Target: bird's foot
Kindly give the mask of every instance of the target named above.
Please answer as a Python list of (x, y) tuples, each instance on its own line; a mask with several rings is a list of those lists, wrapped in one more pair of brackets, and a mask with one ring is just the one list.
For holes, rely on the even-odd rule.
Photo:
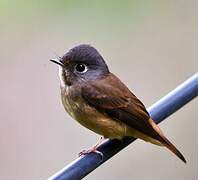
[(81, 151), (81, 152), (77, 155), (82, 156), (92, 153), (96, 153), (100, 155), (103, 160), (103, 156), (104, 156), (102, 152), (98, 151), (97, 149), (103, 141), (104, 139), (102, 136), (101, 139), (91, 148), (90, 149)]
[(94, 148), (91, 149), (85, 150), (84, 150), (79, 153), (79, 156), (83, 156), (91, 153), (95, 153), (100, 155), (103, 160), (103, 156), (104, 156), (102, 152), (99, 151)]

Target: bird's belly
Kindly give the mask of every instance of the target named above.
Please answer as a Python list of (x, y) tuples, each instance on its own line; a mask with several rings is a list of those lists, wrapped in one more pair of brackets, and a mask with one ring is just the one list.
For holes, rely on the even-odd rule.
[(64, 99), (63, 102), (63, 104), (67, 112), (76, 120), (82, 125), (98, 134), (102, 135), (107, 138), (116, 139), (122, 139), (126, 134), (127, 126), (124, 124), (116, 120), (111, 119), (111, 118), (104, 114), (98, 111), (94, 108), (83, 102), (83, 100), (80, 100), (76, 102), (72, 101), (67, 100), (69, 99)]
[(81, 98), (76, 101), (71, 100), (71, 98), (67, 98), (67, 96), (62, 96), (62, 100), (65, 110), (76, 120), (82, 125), (98, 134), (102, 135), (106, 138), (115, 139), (121, 139), (126, 136), (138, 138), (151, 142), (155, 144), (159, 145), (159, 142), (149, 137), (119, 121), (119, 120), (112, 119), (106, 115), (100, 112), (94, 108), (85, 103)]
[(122, 123), (116, 121), (104, 116), (99, 113), (95, 113), (93, 116), (88, 114), (81, 114), (80, 117), (76, 118), (77, 121), (84, 126), (98, 134), (102, 135), (107, 138), (116, 139), (122, 139), (125, 135), (125, 125)]

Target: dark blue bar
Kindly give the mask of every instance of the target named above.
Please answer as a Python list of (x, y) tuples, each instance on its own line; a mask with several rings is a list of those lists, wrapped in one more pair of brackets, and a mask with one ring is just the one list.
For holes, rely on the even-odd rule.
[[(135, 138), (131, 139), (125, 138), (127, 139), (121, 140), (123, 141), (113, 140), (108, 140), (101, 145), (101, 146), (97, 149), (102, 152), (104, 156), (103, 160), (102, 161), (100, 155), (93, 153), (77, 159), (71, 163), (51, 177), (47, 180), (77, 180), (81, 179), (95, 169), (100, 165), (113, 156), (125, 147), (135, 140)], [(198, 73), (196, 73), (196, 74), (187, 80), (167, 95), (150, 107), (148, 110), (151, 116), (155, 121), (157, 123), (159, 123), (169, 116), (175, 112), (194, 98), (198, 96)]]

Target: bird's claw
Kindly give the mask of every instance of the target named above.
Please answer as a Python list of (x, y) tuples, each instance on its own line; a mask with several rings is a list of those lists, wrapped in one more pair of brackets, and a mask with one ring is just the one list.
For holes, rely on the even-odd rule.
[(79, 157), (82, 156), (92, 153), (95, 153), (100, 155), (102, 160), (104, 155), (103, 154), (103, 153), (95, 149), (88, 149), (90, 150), (85, 150), (81, 151), (78, 155)]

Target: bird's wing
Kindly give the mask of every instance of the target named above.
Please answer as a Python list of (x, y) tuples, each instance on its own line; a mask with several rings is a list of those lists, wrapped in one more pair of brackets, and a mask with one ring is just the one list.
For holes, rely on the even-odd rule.
[(150, 117), (145, 107), (137, 97), (116, 77), (112, 73), (105, 78), (97, 81), (95, 81), (87, 84), (83, 86), (82, 91), (82, 96), (88, 103), (90, 105), (105, 113), (114, 119), (122, 122), (142, 133), (159, 141), (162, 142), (164, 141), (158, 132), (154, 129), (152, 124), (150, 120)]

